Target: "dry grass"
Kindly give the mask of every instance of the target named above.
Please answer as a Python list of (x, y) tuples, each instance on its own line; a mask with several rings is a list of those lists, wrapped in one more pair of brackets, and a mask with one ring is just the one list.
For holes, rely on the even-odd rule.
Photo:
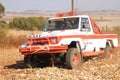
[(8, 30), (7, 33), (4, 33), (7, 35), (1, 36), (0, 45), (1, 48), (8, 48), (17, 47), (21, 45), (22, 43), (26, 41), (28, 35), (36, 34), (40, 34), (42, 32), (40, 31), (31, 31), (17, 30)]
[(26, 41), (26, 37), (25, 39), (26, 36), (16, 36), (10, 35), (12, 36), (7, 36), (3, 37), (0, 41), (0, 48), (11, 48), (20, 46), (22, 43)]
[[(9, 50), (1, 49), (0, 52), (0, 80), (57, 80), (55, 79), (60, 80), (119, 80), (120, 78), (120, 51), (116, 51), (115, 53), (115, 57), (111, 60), (112, 59), (105, 60), (107, 59), (101, 59), (97, 57), (92, 58), (82, 64), (79, 69), (75, 70), (70, 70), (65, 68), (51, 67), (38, 68), (30, 69), (25, 69), (23, 62), (23, 57), (18, 51), (18, 49), (14, 48), (12, 49), (7, 49)], [(18, 63), (15, 62), (17, 61)]]

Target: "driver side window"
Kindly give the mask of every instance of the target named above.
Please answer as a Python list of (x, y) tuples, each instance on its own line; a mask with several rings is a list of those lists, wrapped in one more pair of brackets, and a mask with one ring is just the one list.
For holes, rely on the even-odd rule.
[(88, 18), (81, 18), (81, 29), (79, 30), (84, 31), (90, 31), (90, 26)]

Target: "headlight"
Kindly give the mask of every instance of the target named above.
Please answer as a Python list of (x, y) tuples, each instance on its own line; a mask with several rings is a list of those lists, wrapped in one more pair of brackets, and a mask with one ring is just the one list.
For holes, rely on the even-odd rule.
[(22, 44), (21, 47), (23, 48), (27, 47), (27, 46), (26, 42)]

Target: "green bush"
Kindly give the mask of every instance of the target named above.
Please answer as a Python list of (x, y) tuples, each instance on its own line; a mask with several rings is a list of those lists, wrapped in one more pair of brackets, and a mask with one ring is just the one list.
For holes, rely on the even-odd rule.
[(23, 17), (19, 18), (14, 18), (12, 22), (9, 23), (10, 28), (13, 28), (23, 30), (42, 30), (45, 25), (46, 21), (47, 20), (43, 17), (32, 17), (26, 18)]
[(46, 21), (46, 19), (42, 17), (30, 17), (28, 18), (33, 27), (35, 27), (39, 30), (42, 30), (45, 25)]

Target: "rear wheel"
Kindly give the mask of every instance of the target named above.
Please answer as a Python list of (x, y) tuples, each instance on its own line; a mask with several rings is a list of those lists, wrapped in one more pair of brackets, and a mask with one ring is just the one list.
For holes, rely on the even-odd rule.
[(113, 53), (112, 55), (113, 51), (113, 50), (111, 46), (106, 46), (106, 48), (104, 50), (103, 58), (105, 58), (109, 59), (113, 58)]
[(74, 69), (79, 68), (79, 67), (83, 60), (82, 56), (79, 52), (77, 48), (70, 48), (67, 53), (66, 56), (66, 62), (67, 66), (71, 69)]

